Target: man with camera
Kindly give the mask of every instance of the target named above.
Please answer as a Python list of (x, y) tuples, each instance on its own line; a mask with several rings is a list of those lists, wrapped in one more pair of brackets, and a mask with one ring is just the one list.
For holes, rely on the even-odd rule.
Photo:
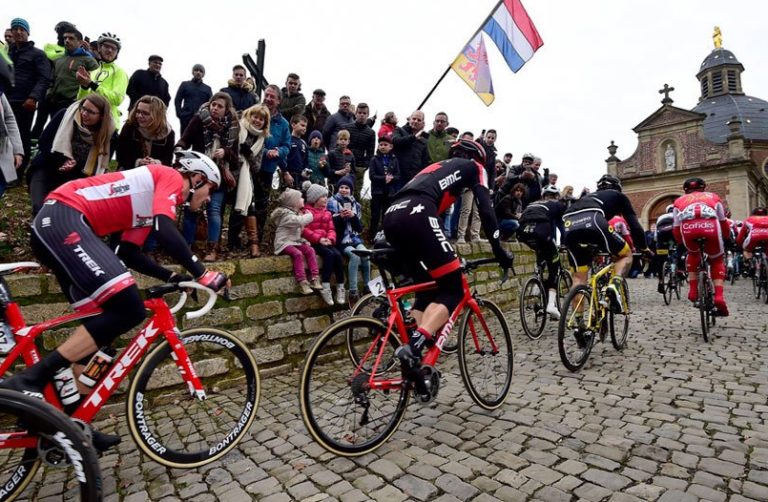
[(538, 170), (541, 164), (541, 159), (538, 159), (538, 165), (534, 165), (536, 157), (530, 153), (524, 153), (522, 160), (522, 164), (513, 166), (509, 175), (499, 191), (501, 196), (510, 192), (511, 188), (518, 183), (523, 183), (526, 187), (526, 193), (523, 198), (524, 206), (541, 198), (541, 189), (548, 183), (549, 175), (549, 171), (546, 167), (543, 171), (543, 177)]

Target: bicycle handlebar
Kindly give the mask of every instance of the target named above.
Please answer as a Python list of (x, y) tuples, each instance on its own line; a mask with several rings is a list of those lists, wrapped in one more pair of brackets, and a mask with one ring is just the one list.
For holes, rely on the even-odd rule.
[(177, 312), (183, 307), (187, 300), (188, 295), (186, 289), (193, 289), (203, 291), (208, 294), (208, 298), (204, 306), (197, 310), (185, 313), (185, 318), (190, 320), (193, 319), (198, 318), (206, 314), (211, 310), (217, 299), (217, 293), (211, 289), (193, 281), (184, 281), (177, 284), (180, 288), (184, 288), (181, 292), (181, 296), (177, 304), (171, 308), (171, 312), (175, 314)]
[[(471, 260), (461, 260), (462, 269), (466, 272), (468, 272), (480, 266), (490, 264), (494, 264), (498, 263), (498, 259), (494, 257), (490, 257), (488, 258), (482, 258)], [(504, 269), (501, 279), (502, 284), (509, 279), (509, 271), (511, 270), (514, 276), (516, 274), (513, 263), (509, 269)]]

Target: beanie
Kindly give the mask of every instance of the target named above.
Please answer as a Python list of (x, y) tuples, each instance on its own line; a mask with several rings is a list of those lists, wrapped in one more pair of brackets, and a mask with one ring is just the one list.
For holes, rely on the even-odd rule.
[(287, 188), (278, 198), (278, 203), (282, 206), (291, 208), (295, 208), (302, 196), (301, 192), (295, 189)]
[(29, 34), (30, 32), (30, 28), (29, 24), (25, 19), (21, 18), (14, 18), (11, 22), (11, 26), (10, 24), (11, 29), (16, 28), (14, 27), (19, 27), (23, 29)]
[(306, 191), (306, 199), (308, 204), (313, 204), (320, 198), (328, 195), (328, 190), (321, 185), (317, 184), (311, 184)]
[(314, 130), (310, 133), (309, 137), (309, 141), (311, 144), (312, 139), (317, 138), (321, 140), (322, 143), (322, 133), (318, 130)]
[(355, 178), (350, 175), (347, 175), (343, 177), (337, 182), (337, 188), (343, 185), (345, 185), (349, 187), (351, 191), (354, 191)]
[(205, 73), (205, 69), (203, 65), (201, 64), (196, 64), (192, 66), (192, 71), (194, 71), (198, 70), (203, 72), (204, 73)]

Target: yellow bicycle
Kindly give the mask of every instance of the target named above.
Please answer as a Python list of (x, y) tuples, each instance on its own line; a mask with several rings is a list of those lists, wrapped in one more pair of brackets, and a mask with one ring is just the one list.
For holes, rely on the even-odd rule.
[[(606, 332), (610, 331), (612, 345), (620, 352), (626, 345), (630, 320), (630, 304), (628, 287), (625, 279), (620, 276), (620, 305), (612, 306), (606, 291), (608, 284), (615, 275), (615, 264), (611, 262), (592, 274), (588, 285), (579, 285), (570, 290), (563, 303), (558, 331), (558, 346), (561, 359), (566, 368), (573, 372), (580, 370), (585, 364), (598, 337), (601, 342), (605, 341)], [(597, 257), (611, 256), (604, 253), (596, 253)]]

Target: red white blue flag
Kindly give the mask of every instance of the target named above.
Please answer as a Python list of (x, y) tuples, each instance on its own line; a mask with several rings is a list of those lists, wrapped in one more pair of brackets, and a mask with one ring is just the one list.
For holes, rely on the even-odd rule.
[(516, 73), (533, 55), (543, 44), (542, 40), (534, 24), (528, 15), (520, 0), (503, 0), (499, 4), (488, 21), (482, 29), (494, 42), (500, 51), (511, 70)]

